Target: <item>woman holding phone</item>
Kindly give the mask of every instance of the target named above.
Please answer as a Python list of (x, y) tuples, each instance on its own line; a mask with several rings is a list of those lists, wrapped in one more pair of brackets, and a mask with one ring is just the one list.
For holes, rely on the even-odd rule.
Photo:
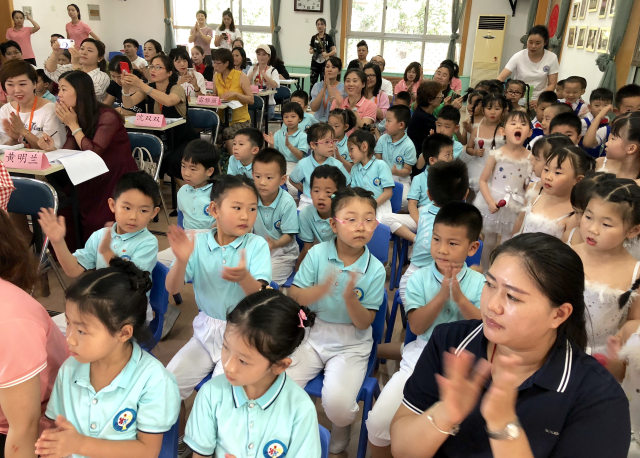
[(222, 12), (222, 22), (216, 31), (214, 42), (215, 46), (227, 49), (231, 51), (233, 42), (237, 39), (241, 37), (241, 32), (235, 25), (232, 12), (228, 9)]

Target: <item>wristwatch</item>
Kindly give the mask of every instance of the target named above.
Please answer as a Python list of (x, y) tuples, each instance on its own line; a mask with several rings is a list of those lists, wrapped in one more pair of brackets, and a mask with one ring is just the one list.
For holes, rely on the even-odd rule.
[(520, 436), (522, 427), (517, 417), (515, 420), (507, 424), (504, 429), (497, 431), (490, 431), (487, 427), (486, 430), (487, 434), (490, 439), (501, 440), (515, 440)]

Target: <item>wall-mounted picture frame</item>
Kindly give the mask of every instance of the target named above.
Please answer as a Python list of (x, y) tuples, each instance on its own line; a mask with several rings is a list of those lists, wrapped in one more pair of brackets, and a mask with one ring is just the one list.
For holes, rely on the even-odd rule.
[(585, 47), (586, 51), (593, 52), (595, 51), (598, 35), (598, 31), (600, 30), (596, 27), (589, 27), (588, 29), (586, 42)]
[(323, 0), (294, 0), (294, 11), (309, 12), (323, 12)]
[(576, 48), (579, 49), (584, 48), (584, 47), (586, 40), (587, 27), (585, 26), (584, 26), (579, 28), (577, 36), (576, 44)]
[(577, 30), (576, 26), (572, 26), (568, 28), (567, 39), (567, 47), (575, 47), (576, 36), (576, 32)]
[(608, 15), (609, 17), (613, 17), (615, 13), (615, 10), (616, 0), (610, 0), (609, 5), (609, 11)]
[(582, 0), (581, 2), (579, 19), (585, 19), (587, 10), (587, 5), (588, 7), (589, 0)]
[(608, 10), (608, 1), (610, 0), (600, 0), (600, 5), (598, 11), (598, 17), (600, 18), (604, 18), (607, 16)]
[(588, 0), (588, 12), (594, 12), (598, 10), (598, 6), (599, 0)]
[(610, 28), (601, 28), (597, 43), (596, 49), (598, 53), (608, 53), (608, 47), (610, 35)]
[(99, 21), (101, 19), (100, 14), (100, 5), (98, 4), (89, 4), (87, 5), (89, 20)]
[(581, 4), (581, 0), (575, 0), (573, 4), (572, 3), (571, 14), (571, 19), (574, 21), (578, 20), (579, 18)]

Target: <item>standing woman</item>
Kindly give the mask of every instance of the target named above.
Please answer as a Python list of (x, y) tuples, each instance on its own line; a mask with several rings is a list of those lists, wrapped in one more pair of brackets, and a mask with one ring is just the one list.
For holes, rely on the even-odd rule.
[(81, 14), (78, 5), (72, 3), (67, 6), (68, 15), (72, 20), (66, 24), (67, 39), (73, 39), (75, 44), (75, 48), (80, 48), (81, 43), (90, 36), (99, 41), (100, 39), (92, 30), (88, 24), (80, 20), (81, 18)]
[(273, 45), (269, 44), (269, 47), (271, 51), (270, 55), (269, 64), (278, 71), (280, 78), (287, 79), (291, 78), (289, 74), (282, 59), (278, 56), (276, 48)]
[(204, 53), (204, 64), (208, 66), (212, 65), (211, 54), (211, 42), (213, 35), (213, 30), (206, 25), (207, 13), (203, 9), (196, 12), (196, 18), (197, 20), (189, 35), (189, 43), (194, 43), (194, 45), (200, 46)]
[[(76, 186), (78, 199), (78, 204), (84, 241), (93, 233), (104, 226), (106, 222), (113, 220), (113, 214), (109, 206), (108, 199), (112, 197), (117, 182), (123, 174), (137, 170), (137, 166), (132, 157), (130, 143), (122, 118), (114, 109), (99, 102), (95, 95), (93, 82), (90, 76), (82, 71), (71, 71), (63, 75), (59, 80), (59, 91), (55, 114), (66, 127), (66, 141), (61, 148), (84, 151), (91, 150), (103, 159), (109, 171)], [(50, 151), (56, 148), (52, 140), (45, 132), (40, 140), (39, 148)], [(68, 230), (70, 225), (67, 221)]]
[(35, 55), (32, 48), (31, 41), (31, 34), (33, 34), (40, 30), (40, 26), (36, 23), (30, 15), (26, 15), (26, 19), (32, 23), (33, 27), (25, 27), (24, 24), (25, 16), (23, 12), (18, 10), (12, 11), (12, 17), (14, 24), (13, 28), (8, 28), (6, 32), (6, 39), (15, 41), (20, 45), (24, 60), (35, 66), (36, 64)]
[(356, 127), (358, 128), (374, 123), (377, 116), (377, 107), (374, 102), (368, 100), (365, 96), (366, 76), (360, 69), (353, 68), (348, 70), (345, 75), (344, 84), (346, 95), (343, 99), (341, 105), (336, 97), (333, 102), (331, 109), (338, 108), (349, 109), (353, 111), (356, 116)]
[(337, 102), (337, 106), (342, 106), (342, 100), (346, 95), (344, 91), (344, 86), (340, 81), (340, 75), (342, 68), (342, 62), (340, 58), (336, 56), (331, 56), (324, 65), (324, 76), (323, 80), (316, 82), (311, 89), (311, 102), (310, 104), (311, 110), (315, 112), (314, 115), (319, 122), (327, 122), (330, 110), (334, 100)]
[(533, 93), (531, 97), (530, 107), (535, 108), (539, 94), (544, 91), (554, 91), (558, 80), (559, 65), (556, 54), (548, 50), (549, 40), (549, 30), (543, 25), (536, 25), (528, 33), (526, 48), (514, 54), (507, 63), (505, 67), (498, 76), (498, 80), (504, 81), (511, 76), (515, 79), (521, 80), (529, 85), (533, 86)]
[(58, 57), (63, 51), (57, 41), (52, 43), (52, 53), (45, 63), (45, 73), (53, 81), (58, 82), (62, 74), (72, 70), (80, 70), (88, 74), (93, 82), (94, 86), (94, 92), (99, 101), (103, 100), (110, 82), (109, 77), (106, 72), (106, 63), (104, 58), (105, 50), (105, 45), (100, 41), (90, 38), (86, 38), (82, 42), (79, 50), (75, 48), (70, 48), (69, 52), (71, 55), (71, 63), (64, 65), (58, 65)]
[(369, 100), (375, 103), (377, 108), (376, 117), (376, 121), (380, 121), (384, 119), (387, 111), (390, 105), (390, 102), (388, 96), (385, 92), (381, 91), (382, 79), (380, 68), (375, 64), (369, 62), (364, 67), (364, 72), (367, 77), (364, 96)]
[(581, 259), (570, 247), (557, 238), (541, 233), (528, 233), (510, 239), (493, 252), (480, 304), (482, 319), (448, 323), (436, 327), (404, 389), (404, 398), (391, 424), (391, 449), (395, 457), (417, 456), (534, 457), (626, 457), (630, 441), (629, 403), (620, 386), (603, 366), (584, 352), (587, 336), (585, 327), (584, 274)]
[(316, 26), (318, 33), (311, 37), (309, 48), (309, 53), (312, 55), (310, 69), (310, 83), (312, 87), (315, 85), (319, 78), (322, 80), (324, 72), (324, 67), (328, 58), (336, 54), (336, 47), (332, 37), (326, 33), (326, 21), (323, 17), (316, 20)]
[(237, 39), (241, 37), (241, 32), (235, 25), (232, 12), (228, 9), (222, 12), (222, 22), (216, 31), (214, 41), (214, 46), (231, 50), (233, 42)]

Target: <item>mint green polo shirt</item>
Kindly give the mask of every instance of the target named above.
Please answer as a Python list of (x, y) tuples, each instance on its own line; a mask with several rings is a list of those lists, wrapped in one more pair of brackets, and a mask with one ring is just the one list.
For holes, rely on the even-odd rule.
[(299, 226), (297, 208), (296, 204), (292, 196), (280, 187), (276, 198), (270, 205), (264, 206), (260, 198), (258, 201), (258, 213), (253, 230), (254, 233), (263, 237), (268, 236), (275, 240), (279, 239), (283, 234), (297, 234), (299, 231)]

